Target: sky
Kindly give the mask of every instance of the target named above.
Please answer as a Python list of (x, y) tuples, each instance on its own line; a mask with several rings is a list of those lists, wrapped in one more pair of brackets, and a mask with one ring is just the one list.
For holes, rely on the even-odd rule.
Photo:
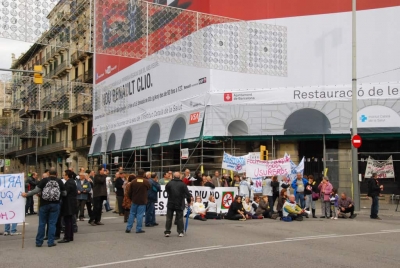
[[(21, 54), (25, 52), (34, 44), (30, 43), (22, 42), (9, 39), (0, 38), (0, 68), (5, 68), (10, 69), (12, 60), (11, 59), (11, 54), (14, 53), (17, 59)], [(8, 73), (10, 72), (6, 72), (0, 71), (0, 74)]]

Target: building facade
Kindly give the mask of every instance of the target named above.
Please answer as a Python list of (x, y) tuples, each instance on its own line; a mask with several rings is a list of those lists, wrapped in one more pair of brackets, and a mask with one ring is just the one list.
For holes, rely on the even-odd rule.
[(34, 65), (43, 65), (44, 80), (42, 85), (34, 84), (30, 73), (17, 72), (13, 73), (13, 81), (9, 92), (11, 100), (11, 135), (12, 143), (6, 147), (6, 156), (11, 159), (10, 172), (31, 172), (35, 171), (41, 173), (46, 169), (52, 167), (57, 167), (58, 174), (70, 167), (77, 171), (79, 167), (88, 168), (87, 155), (91, 143), (92, 131), (91, 99), (93, 75), (93, 58), (91, 52), (92, 43), (91, 28), (91, 13), (89, 1), (60, 1), (48, 15), (50, 27), (30, 49), (18, 58), (13, 57), (12, 69), (25, 70), (33, 70)]

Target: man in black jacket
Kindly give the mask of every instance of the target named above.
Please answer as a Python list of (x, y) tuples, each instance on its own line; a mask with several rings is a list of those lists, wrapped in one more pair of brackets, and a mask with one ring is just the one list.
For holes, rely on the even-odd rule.
[(379, 196), (381, 192), (383, 189), (383, 185), (380, 185), (376, 173), (372, 173), (372, 178), (369, 179), (368, 184), (368, 196), (371, 197), (372, 201), (370, 218), (373, 219), (382, 220), (380, 219), (382, 218), (378, 217), (379, 207)]
[[(32, 215), (37, 214), (34, 210), (34, 201), (33, 196), (29, 196), (26, 200), (25, 211), (26, 215), (28, 215), (28, 209), (29, 211), (29, 215)], [(33, 172), (31, 176), (27, 179), (28, 189), (26, 190), (30, 191), (34, 190), (36, 187), (38, 182), (37, 179), (37, 173), (35, 172)]]
[(100, 225), (104, 225), (101, 221), (102, 205), (105, 200), (107, 200), (107, 191), (106, 176), (104, 168), (101, 165), (99, 168), (99, 173), (95, 175), (93, 180), (94, 184), (93, 188), (93, 211), (88, 223), (93, 226)]
[(183, 182), (180, 178), (181, 177), (180, 172), (175, 172), (173, 180), (172, 180), (166, 185), (165, 189), (168, 195), (167, 214), (165, 227), (166, 229), (164, 233), (165, 237), (169, 237), (171, 233), (171, 229), (173, 216), (174, 212), (176, 213), (176, 218), (175, 222), (177, 223), (177, 230), (179, 237), (183, 237), (184, 228), (183, 217), (183, 211), (185, 207), (185, 198), (187, 202), (190, 205), (192, 195), (190, 194), (187, 186)]

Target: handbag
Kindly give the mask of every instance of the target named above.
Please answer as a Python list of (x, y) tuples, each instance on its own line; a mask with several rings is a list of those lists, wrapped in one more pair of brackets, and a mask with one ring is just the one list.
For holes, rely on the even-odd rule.
[(312, 193), (312, 199), (315, 201), (319, 199), (320, 195), (319, 193), (313, 192)]

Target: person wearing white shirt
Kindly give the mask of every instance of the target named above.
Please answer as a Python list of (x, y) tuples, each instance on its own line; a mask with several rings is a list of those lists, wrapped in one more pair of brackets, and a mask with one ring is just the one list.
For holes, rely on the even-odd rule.
[(215, 201), (216, 201), (214, 196), (212, 194), (209, 198), (209, 200), (207, 203), (206, 214), (206, 218), (209, 219), (218, 219), (218, 220), (222, 218), (222, 216), (217, 214), (217, 205)]
[(205, 216), (206, 216), (206, 214), (207, 210), (202, 202), (202, 198), (199, 196), (198, 195), (195, 199), (195, 203), (193, 205), (193, 211), (194, 217), (191, 215), (192, 218), (199, 220), (205, 221), (207, 220)]

